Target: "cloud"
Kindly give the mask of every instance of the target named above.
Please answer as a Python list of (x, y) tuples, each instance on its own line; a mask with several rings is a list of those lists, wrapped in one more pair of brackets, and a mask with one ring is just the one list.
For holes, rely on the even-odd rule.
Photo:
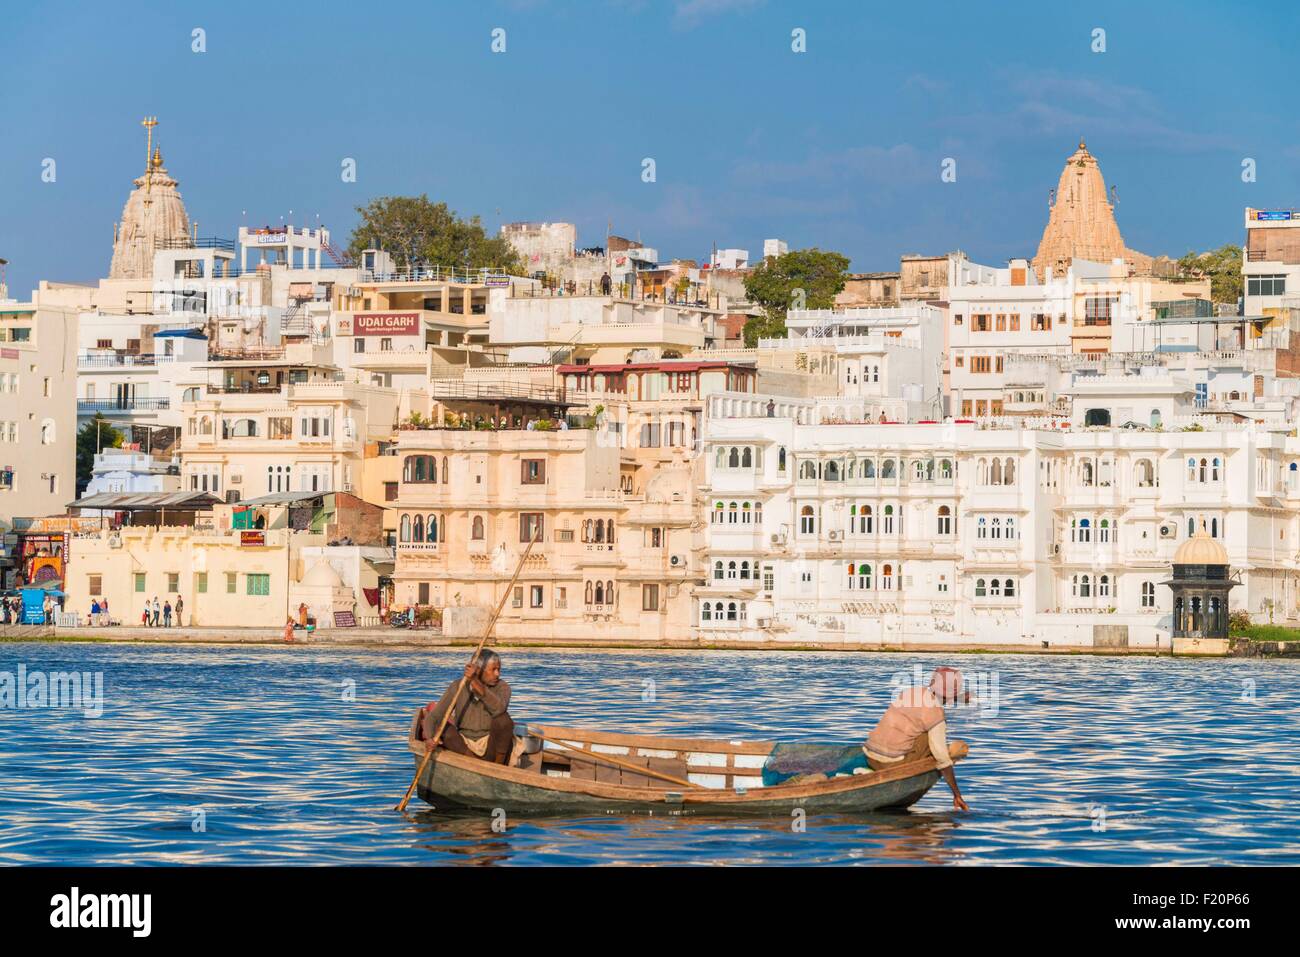
[(738, 13), (752, 9), (761, 4), (763, 0), (676, 0), (672, 23), (676, 29), (692, 29), (705, 19), (715, 16)]

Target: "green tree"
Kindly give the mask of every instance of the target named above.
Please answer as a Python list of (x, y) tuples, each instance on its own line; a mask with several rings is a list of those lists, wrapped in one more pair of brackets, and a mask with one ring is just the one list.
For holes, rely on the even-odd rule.
[(1200, 253), (1190, 251), (1177, 262), (1182, 275), (1211, 278), (1211, 297), (1214, 302), (1235, 304), (1241, 296), (1243, 291), (1242, 268), (1242, 248), (1232, 244), (1226, 244), (1218, 249)]
[(745, 275), (744, 286), (749, 300), (761, 308), (762, 313), (746, 322), (743, 333), (746, 346), (753, 348), (760, 338), (782, 338), (786, 336), (785, 316), (790, 308), (824, 309), (833, 307), (835, 297), (845, 286), (850, 259), (839, 253), (812, 248), (787, 252), (783, 255), (769, 258)]
[(478, 216), (463, 221), (444, 203), (432, 203), (424, 193), (417, 197), (391, 196), (375, 198), (367, 206), (355, 208), (361, 219), (350, 238), (348, 250), (356, 260), (364, 249), (377, 248), (387, 252), (399, 268), (440, 265), (468, 268), (498, 267), (511, 274), (523, 275), (523, 263), (505, 237), (487, 237)]
[(121, 447), (125, 439), (125, 434), (103, 418), (102, 414), (97, 412), (94, 419), (88, 422), (78, 431), (76, 443), (76, 478), (78, 496), (86, 488), (92, 476), (94, 457), (98, 450)]

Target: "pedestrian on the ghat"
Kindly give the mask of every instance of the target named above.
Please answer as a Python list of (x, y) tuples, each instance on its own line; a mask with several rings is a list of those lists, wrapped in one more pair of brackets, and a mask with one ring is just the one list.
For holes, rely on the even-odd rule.
[(181, 617), (183, 609), (183, 601), (180, 595), (178, 593), (175, 605), (176, 625), (178, 628), (183, 626)]
[(142, 614), (141, 624), (146, 627), (149, 626), (150, 621), (151, 609), (150, 603), (148, 599), (145, 599), (144, 608)]
[(294, 628), (294, 619), (291, 617), (287, 617), (283, 632), (283, 640), (288, 643), (292, 643), (294, 640), (293, 634)]
[(153, 627), (160, 627), (161, 607), (158, 597), (156, 595), (152, 604), (152, 618), (151, 623)]
[(172, 610), (172, 606), (170, 600), (166, 600), (163, 609), (163, 613), (164, 627), (171, 628)]

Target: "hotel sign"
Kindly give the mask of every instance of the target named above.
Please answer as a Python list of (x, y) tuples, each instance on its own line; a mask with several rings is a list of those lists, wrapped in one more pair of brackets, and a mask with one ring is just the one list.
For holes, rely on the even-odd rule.
[(1291, 210), (1252, 210), (1252, 219), (1259, 221), (1288, 221), (1297, 217)]
[(20, 353), (18, 349), (4, 348), (0, 348), (0, 358), (9, 359), (20, 359)]
[(240, 543), (241, 547), (254, 546), (266, 546), (265, 532), (261, 530), (243, 530), (240, 534)]
[(420, 330), (420, 315), (417, 311), (407, 313), (356, 313), (353, 317), (353, 335), (361, 336), (380, 335), (411, 335), (418, 334)]

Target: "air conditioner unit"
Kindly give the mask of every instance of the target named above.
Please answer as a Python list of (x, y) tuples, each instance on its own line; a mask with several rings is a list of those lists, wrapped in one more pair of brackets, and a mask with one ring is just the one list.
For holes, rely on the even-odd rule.
[(109, 548), (117, 549), (122, 547), (122, 543), (120, 534), (114, 533), (108, 538), (107, 543)]
[(341, 490), (346, 493), (350, 493), (353, 492), (353, 484), (348, 482), (343, 482)]
[(670, 558), (670, 565), (673, 567), (684, 567), (687, 563), (687, 557), (682, 555), (672, 555)]
[(235, 485), (242, 484), (242, 474), (232, 474), (228, 480), (229, 484)]
[(756, 618), (756, 624), (759, 629), (765, 629), (770, 627), (772, 619), (770, 618)]
[(784, 533), (778, 533), (770, 535), (770, 543), (774, 545), (785, 545), (786, 537)]
[(1177, 526), (1173, 522), (1160, 525), (1158, 532), (1161, 539), (1173, 539), (1177, 537)]
[(830, 531), (828, 534), (828, 540), (832, 542), (836, 542), (840, 541), (842, 533), (839, 531)]

